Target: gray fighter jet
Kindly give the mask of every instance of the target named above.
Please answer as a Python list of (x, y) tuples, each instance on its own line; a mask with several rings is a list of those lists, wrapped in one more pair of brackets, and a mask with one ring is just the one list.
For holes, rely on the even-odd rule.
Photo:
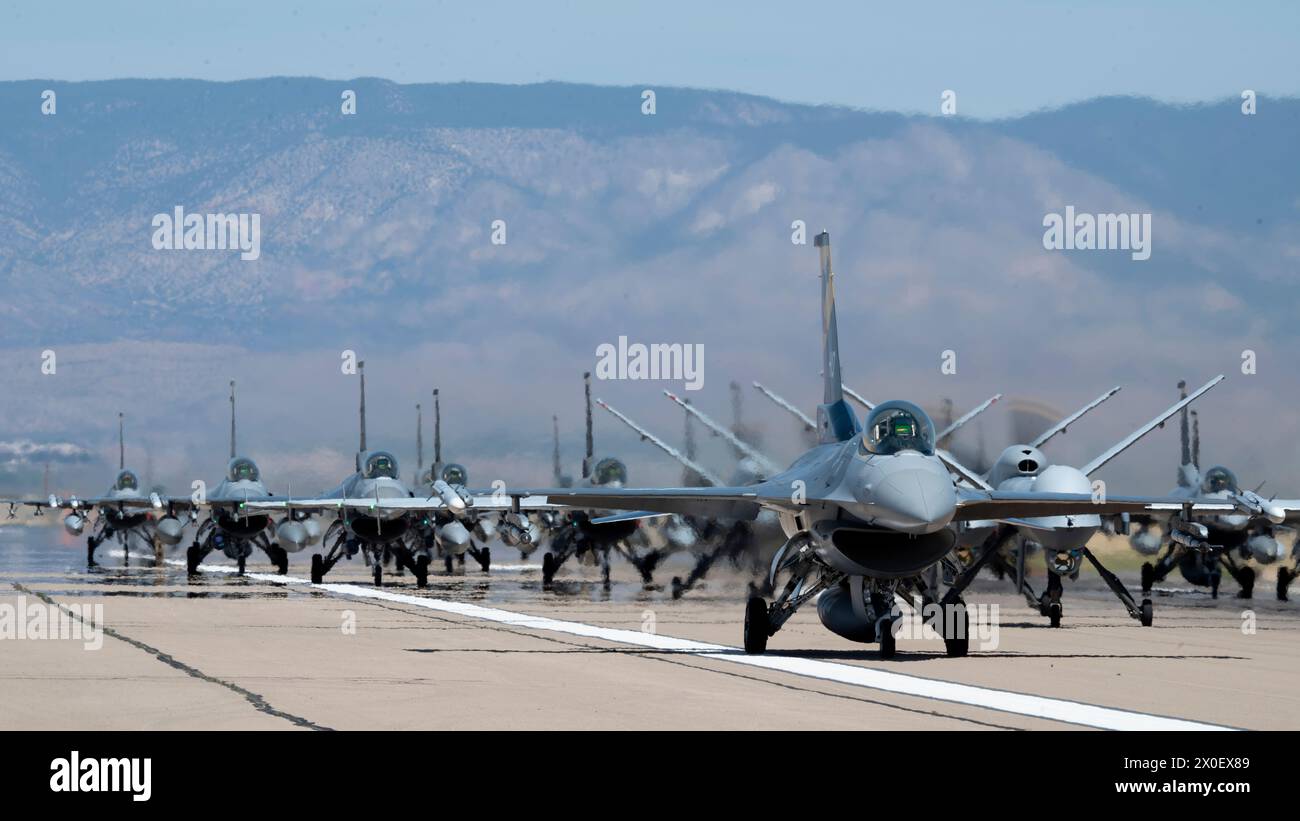
[[(460, 508), (449, 508), (418, 517), (408, 539), (408, 546), (415, 555), (426, 555), (431, 559), (435, 548), (443, 559), (447, 573), (452, 573), (456, 564), (463, 568), (467, 555), (475, 559), (484, 573), (490, 570), (491, 554), (488, 542), (498, 535), (495, 520), (485, 511), (467, 505)], [(471, 499), (472, 495), (467, 489), (469, 473), (463, 465), (453, 462), (444, 464), (442, 457), (440, 390), (433, 390), (434, 408), (434, 462), (428, 472), (421, 472), (413, 492), (429, 497), (450, 494), (449, 498)], [(508, 526), (503, 530), (507, 540), (516, 532)], [(417, 441), (418, 460), (422, 463), (422, 448)]]
[[(1263, 499), (1253, 491), (1243, 491), (1234, 472), (1223, 466), (1213, 466), (1201, 474), (1200, 462), (1199, 423), (1189, 442), (1188, 412), (1183, 409), (1180, 421), (1181, 463), (1178, 470), (1177, 485), (1170, 495), (1177, 498), (1207, 500), (1248, 497), (1260, 507), (1263, 515), (1251, 515), (1238, 511), (1213, 515), (1179, 516), (1166, 526), (1162, 538), (1151, 531), (1152, 518), (1145, 516), (1131, 516), (1130, 521), (1138, 526), (1129, 535), (1130, 544), (1143, 555), (1153, 556), (1165, 550), (1154, 563), (1144, 563), (1141, 574), (1143, 592), (1148, 592), (1176, 566), (1187, 581), (1197, 586), (1209, 587), (1212, 597), (1217, 598), (1223, 569), (1227, 570), (1239, 586), (1238, 598), (1252, 598), (1257, 570), (1245, 563), (1252, 558), (1259, 564), (1269, 564), (1286, 558), (1286, 548), (1278, 538), (1277, 525), (1300, 519), (1300, 500)], [(1278, 572), (1277, 598), (1285, 601), (1296, 570), (1282, 566)], [(1178, 384), (1181, 395), (1186, 398), (1185, 381)]]
[(254, 547), (260, 548), (281, 574), (288, 573), (288, 553), (300, 551), (321, 541), (320, 523), (306, 511), (290, 511), (274, 528), (269, 513), (251, 510), (247, 505), (248, 501), (276, 498), (263, 483), (259, 468), (251, 458), (237, 454), (235, 381), (229, 383), (231, 414), (229, 461), (224, 479), (195, 505), (190, 499), (169, 499), (166, 503), (170, 510), (188, 507), (196, 518), (200, 510), (207, 511), (208, 517), (197, 529), (193, 542), (187, 550), (187, 572), (192, 575), (197, 573), (201, 562), (215, 549), (237, 562), (238, 572), (242, 574)]
[(145, 493), (141, 488), (137, 474), (125, 466), (124, 414), (119, 413), (119, 471), (107, 493), (103, 496), (82, 499), (75, 496), (63, 500), (51, 495), (47, 500), (30, 500), (14, 501), (10, 504), (20, 503), (35, 507), (39, 513), (42, 507), (68, 510), (62, 523), (69, 534), (80, 537), (93, 516), (92, 532), (87, 537), (87, 565), (95, 566), (94, 555), (96, 548), (104, 542), (115, 537), (123, 552), (123, 564), (129, 564), (129, 555), (133, 541), (142, 542), (152, 555), (155, 542), (171, 548), (180, 542), (186, 524), (169, 510), (165, 511), (164, 500), (155, 492)]
[[(788, 539), (772, 560), (771, 578), (787, 573), (790, 578), (773, 603), (754, 595), (745, 608), (744, 648), (751, 653), (763, 653), (771, 636), (804, 604), (821, 594), (817, 607), (823, 624), (846, 639), (879, 642), (883, 657), (894, 655), (895, 594), (925, 595), (922, 573), (949, 553), (956, 539), (951, 523), (982, 519), (1016, 524), (1028, 517), (1159, 511), (1180, 506), (1180, 501), (1110, 495), (1100, 500), (1086, 494), (959, 488), (935, 447), (935, 426), (919, 406), (902, 400), (877, 404), (862, 426), (843, 395), (829, 234), (823, 232), (815, 240), (821, 259), (823, 363), (823, 397), (817, 411), (819, 444), (797, 459), (790, 468), (759, 483), (736, 487), (615, 488), (588, 487), (517, 491), (518, 495), (581, 508), (623, 509), (652, 515), (674, 513), (753, 520), (762, 507), (777, 512)], [(963, 576), (945, 594), (944, 641), (949, 656), (967, 654), (966, 613), (961, 594), (969, 580)], [(1192, 511), (1223, 512), (1236, 508), (1233, 501), (1185, 502)]]

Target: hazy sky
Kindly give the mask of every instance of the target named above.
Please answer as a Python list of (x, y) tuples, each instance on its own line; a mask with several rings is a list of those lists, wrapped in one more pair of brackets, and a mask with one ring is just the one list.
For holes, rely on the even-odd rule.
[(285, 75), (335, 77), (377, 76), (400, 82), (472, 81), (522, 83), (552, 80), (621, 85), (673, 85), (746, 91), (792, 101), (932, 113), (944, 89), (956, 90), (960, 115), (998, 117), (1107, 94), (1136, 93), (1179, 102), (1220, 98), (1251, 88), (1262, 94), (1293, 96), (1300, 92), (1300, 3), (1250, 3), (889, 3), (591, 2), (528, 4), (516, 2), (339, 2), (83, 2), (4, 3), (0, 16), (0, 80), (186, 77), (219, 80)]

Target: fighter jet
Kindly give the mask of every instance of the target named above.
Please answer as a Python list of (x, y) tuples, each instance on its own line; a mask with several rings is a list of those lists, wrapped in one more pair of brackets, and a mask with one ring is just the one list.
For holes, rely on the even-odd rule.
[[(986, 544), (996, 547), (988, 555), (988, 563), (996, 568), (1000, 578), (1009, 577), (1030, 606), (1038, 609), (1054, 628), (1060, 626), (1063, 614), (1063, 577), (1077, 578), (1084, 557), (1088, 560), (1131, 617), (1148, 627), (1153, 623), (1153, 605), (1148, 597), (1138, 603), (1119, 578), (1106, 568), (1086, 545), (1103, 525), (1101, 517), (1094, 515), (1025, 518), (1014, 524), (991, 521), (967, 521), (957, 524), (957, 563), (944, 562), (948, 578), (956, 576), (973, 561), (972, 551)], [(1041, 448), (1121, 390), (1117, 385), (1056, 423), (1028, 443), (1008, 445), (988, 471), (982, 474), (964, 467), (950, 454), (939, 450), (960, 484), (985, 490), (1040, 491), (1086, 494), (1092, 492), (1091, 475), (1224, 379), (1222, 374), (1156, 417), (1081, 468), (1051, 463)], [(1027, 555), (1044, 547), (1048, 586), (1041, 595), (1036, 594), (1025, 576)], [(938, 435), (941, 440), (989, 403), (985, 403)], [(853, 399), (869, 409), (875, 405), (854, 391)]]
[[(241, 575), (254, 546), (262, 550), (280, 574), (288, 574), (288, 552), (297, 552), (320, 541), (321, 533), (319, 522), (307, 512), (291, 510), (274, 528), (269, 514), (247, 508), (248, 501), (275, 498), (262, 481), (260, 471), (253, 459), (237, 454), (235, 383), (230, 381), (230, 400), (231, 415), (229, 460), (225, 476), (219, 484), (192, 508), (194, 515), (206, 509), (208, 517), (199, 527), (187, 552), (187, 570), (190, 575), (196, 574), (202, 561), (215, 549), (237, 562), (238, 571)], [(188, 507), (191, 499), (168, 499), (168, 508)]]
[[(1189, 443), (1188, 412), (1183, 409), (1180, 422), (1181, 463), (1177, 474), (1177, 485), (1170, 495), (1177, 498), (1202, 500), (1230, 499), (1246, 495), (1257, 503), (1264, 515), (1251, 515), (1238, 511), (1219, 514), (1176, 517), (1162, 538), (1151, 531), (1152, 518), (1143, 516), (1129, 517), (1138, 527), (1128, 535), (1132, 548), (1150, 557), (1165, 550), (1154, 563), (1145, 562), (1141, 569), (1142, 590), (1147, 593), (1175, 567), (1192, 585), (1209, 587), (1212, 597), (1217, 598), (1223, 569), (1227, 570), (1239, 586), (1238, 598), (1252, 598), (1256, 570), (1245, 562), (1252, 558), (1260, 564), (1270, 564), (1286, 557), (1286, 550), (1277, 537), (1277, 525), (1300, 518), (1300, 501), (1264, 499), (1252, 491), (1242, 491), (1236, 475), (1225, 466), (1213, 466), (1201, 474), (1200, 461), (1199, 422), (1194, 436)], [(1278, 575), (1277, 597), (1284, 601), (1295, 571), (1282, 566)], [(1186, 382), (1179, 381), (1180, 395), (1186, 397)]]
[[(895, 594), (925, 592), (921, 574), (951, 551), (956, 537), (950, 523), (971, 520), (990, 520), (1015, 524), (1025, 517), (1119, 514), (1177, 508), (1180, 501), (1110, 495), (1100, 500), (1086, 494), (958, 488), (936, 448), (934, 423), (917, 404), (896, 400), (878, 404), (862, 426), (843, 395), (829, 233), (823, 232), (814, 240), (821, 257), (823, 398), (817, 412), (819, 444), (798, 458), (787, 470), (755, 484), (731, 487), (621, 488), (593, 487), (516, 491), (521, 496), (583, 508), (621, 509), (649, 516), (677, 513), (752, 520), (764, 508), (777, 512), (788, 539), (772, 560), (771, 578), (787, 573), (789, 580), (773, 603), (754, 595), (745, 605), (744, 649), (750, 653), (764, 653), (770, 637), (804, 604), (819, 596), (818, 613), (825, 627), (852, 641), (879, 641), (882, 657), (894, 656)], [(944, 596), (943, 636), (948, 655), (963, 656), (968, 652), (967, 613), (960, 595), (970, 580), (963, 575)], [(1185, 502), (1191, 510), (1223, 512), (1234, 508), (1233, 502)]]
[[(426, 500), (425, 509), (393, 503), (415, 501), (415, 495), (401, 479), (397, 461), (390, 451), (368, 449), (366, 434), (364, 362), (358, 362), (360, 390), (359, 424), (359, 447), (355, 459), (355, 471), (336, 488), (315, 498), (291, 498), (278, 500), (248, 501), (244, 506), (251, 510), (284, 510), (335, 516), (323, 536), (324, 554), (313, 553), (311, 567), (312, 583), (321, 583), (328, 572), (343, 558), (351, 559), (360, 553), (371, 568), (375, 586), (382, 586), (384, 550), (389, 551), (399, 567), (411, 570), (419, 588), (427, 585), (429, 556), (414, 557), (404, 538), (417, 518), (431, 509), (432, 500)], [(448, 498), (436, 506), (464, 506), (464, 502), (447, 488)]]
[(69, 534), (80, 537), (94, 513), (95, 517), (91, 532), (87, 537), (87, 565), (93, 567), (95, 549), (104, 542), (115, 537), (123, 552), (123, 564), (129, 564), (129, 556), (133, 540), (142, 542), (152, 555), (155, 542), (168, 547), (174, 546), (180, 542), (186, 524), (169, 511), (164, 514), (164, 502), (157, 492), (145, 493), (135, 472), (125, 468), (124, 414), (119, 412), (119, 471), (107, 493), (103, 496), (84, 499), (74, 496), (65, 500), (52, 496), (45, 500), (22, 500), (21, 503), (41, 509), (47, 507), (69, 510), (62, 523)]
[[(575, 509), (564, 511), (555, 517), (555, 525), (550, 534), (549, 548), (543, 556), (542, 572), (544, 585), (550, 585), (560, 567), (570, 558), (600, 566), (603, 584), (609, 587), (611, 553), (622, 555), (635, 565), (635, 558), (625, 542), (637, 532), (638, 522), (618, 516), (607, 517), (599, 515), (599, 506), (590, 506), (596, 510)], [(584, 372), (585, 427), (585, 450), (579, 487), (592, 488), (619, 488), (627, 482), (627, 467), (623, 461), (614, 457), (605, 457), (595, 462), (590, 373)]]
[[(696, 561), (686, 579), (674, 575), (671, 588), (673, 598), (679, 598), (706, 574), (719, 557), (726, 556), (738, 565), (740, 556), (752, 541), (752, 530), (749, 522), (725, 522), (714, 519), (675, 514), (656, 519), (660, 525), (647, 552), (632, 556), (632, 561), (642, 576), (644, 587), (653, 588), (653, 572), (662, 561), (674, 553), (690, 552)], [(683, 481), (687, 486), (725, 486), (728, 482), (696, 461), (692, 423), (694, 416), (686, 415), (686, 453), (676, 449), (604, 401), (597, 398), (596, 404), (634, 431), (645, 441), (656, 447), (683, 466), (684, 470)]]
[[(665, 396), (683, 408), (689, 418), (697, 419), (716, 436), (720, 436), (731, 445), (740, 461), (733, 485), (754, 483), (781, 471), (780, 466), (740, 435), (742, 429), (738, 412), (734, 414), (732, 430), (728, 429), (683, 399), (668, 391), (664, 391)], [(752, 527), (748, 522), (734, 522), (728, 530), (722, 547), (733, 560), (740, 549), (750, 552), (755, 559), (764, 558), (770, 561), (771, 556), (757, 549), (755, 540), (776, 531), (778, 524), (776, 515), (770, 510), (761, 511)], [(939, 441), (957, 431), (1002, 398), (1002, 394), (996, 394), (951, 423), (937, 435)], [(705, 553), (685, 581), (674, 577), (673, 584), (674, 598), (678, 597), (702, 577), (716, 556)], [(770, 399), (815, 431), (817, 426), (792, 404), (755, 381), (754, 386)], [(874, 409), (874, 405), (843, 384), (844, 391), (861, 404)], [(737, 405), (738, 383), (732, 382), (734, 409)], [(937, 571), (929, 579), (931, 587), (937, 586)]]
[[(490, 571), (491, 553), (487, 543), (498, 534), (494, 519), (487, 513), (467, 505), (458, 508), (449, 507), (417, 519), (407, 546), (419, 554), (431, 557), (435, 547), (444, 560), (446, 572), (451, 574), (457, 561), (462, 568), (467, 554), (478, 562), (483, 572)], [(420, 473), (417, 485), (413, 490), (427, 497), (448, 494), (448, 498), (470, 499), (472, 495), (467, 489), (469, 473), (460, 463), (444, 463), (442, 457), (440, 391), (436, 387), (433, 391), (434, 407), (434, 461), (428, 473)], [(422, 449), (417, 442), (418, 458), (422, 464)], [(481, 544), (474, 543), (475, 536)]]

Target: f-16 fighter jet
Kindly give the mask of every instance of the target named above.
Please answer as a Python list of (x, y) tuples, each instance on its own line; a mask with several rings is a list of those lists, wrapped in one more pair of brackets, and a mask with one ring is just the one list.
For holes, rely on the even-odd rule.
[[(1175, 567), (1189, 583), (1210, 588), (1212, 597), (1217, 598), (1223, 569), (1239, 584), (1239, 598), (1252, 598), (1256, 571), (1245, 562), (1252, 558), (1260, 564), (1269, 564), (1286, 557), (1286, 550), (1278, 538), (1278, 524), (1300, 520), (1300, 500), (1263, 499), (1254, 492), (1241, 490), (1236, 475), (1224, 466), (1213, 466), (1201, 474), (1200, 461), (1199, 423), (1189, 443), (1188, 413), (1183, 409), (1180, 424), (1181, 462), (1178, 473), (1178, 484), (1170, 496), (1192, 500), (1220, 500), (1248, 496), (1261, 510), (1263, 515), (1251, 515), (1238, 511), (1217, 514), (1176, 517), (1165, 530), (1163, 538), (1150, 531), (1151, 518), (1135, 515), (1129, 518), (1139, 526), (1129, 536), (1131, 545), (1142, 554), (1152, 556), (1165, 550), (1154, 564), (1147, 562), (1142, 566), (1142, 589), (1147, 593)], [(1284, 566), (1278, 570), (1277, 598), (1284, 600), (1295, 571)], [(1184, 381), (1178, 384), (1182, 396), (1186, 395)]]
[[(475, 559), (485, 573), (490, 569), (491, 553), (487, 543), (498, 534), (495, 520), (485, 512), (468, 506), (458, 509), (447, 509), (429, 514), (417, 520), (408, 543), (414, 554), (431, 556), (435, 547), (444, 559), (446, 573), (452, 573), (455, 562), (464, 567), (466, 554)], [(451, 493), (464, 499), (473, 498), (468, 489), (468, 470), (462, 465), (455, 462), (443, 464), (441, 432), (440, 393), (436, 387), (433, 391), (434, 405), (434, 461), (428, 473), (421, 473), (414, 491), (427, 497)], [(516, 534), (508, 525), (502, 533), (507, 539)], [(418, 460), (422, 462), (422, 448), (417, 441)]]
[[(605, 517), (598, 513), (601, 506), (593, 506), (596, 510), (567, 510), (554, 514), (548, 549), (543, 556), (543, 584), (551, 585), (555, 574), (569, 558), (600, 566), (604, 585), (610, 586), (610, 553), (622, 554), (634, 564), (638, 561), (625, 542), (636, 533), (638, 523), (620, 516)], [(614, 457), (605, 457), (595, 462), (594, 451), (590, 373), (584, 373), (585, 423), (586, 427), (585, 450), (579, 487), (619, 488), (627, 482), (627, 467), (623, 461)]]
[(230, 383), (231, 426), (230, 431), (230, 455), (225, 478), (202, 500), (180, 499), (168, 500), (168, 507), (184, 507), (194, 500), (192, 514), (197, 517), (199, 510), (206, 510), (209, 516), (199, 527), (187, 552), (187, 569), (190, 574), (197, 574), (200, 563), (215, 549), (236, 561), (241, 575), (254, 547), (260, 548), (281, 574), (288, 573), (288, 552), (297, 552), (320, 541), (321, 533), (319, 522), (307, 512), (291, 511), (273, 528), (271, 516), (264, 512), (249, 510), (248, 501), (275, 498), (262, 482), (260, 471), (254, 460), (237, 454), (235, 384), (233, 379)]
[[(772, 603), (753, 595), (745, 608), (744, 648), (751, 653), (764, 653), (771, 636), (803, 605), (819, 595), (818, 612), (824, 626), (852, 641), (879, 641), (883, 657), (894, 655), (895, 594), (925, 595), (922, 573), (949, 553), (957, 539), (951, 523), (978, 519), (1019, 525), (1027, 517), (1102, 515), (1186, 508), (1198, 512), (1228, 512), (1236, 507), (1233, 501), (1200, 502), (1116, 496), (1095, 499), (1089, 494), (959, 488), (944, 461), (935, 450), (935, 425), (920, 407), (904, 400), (880, 403), (861, 425), (843, 395), (829, 234), (823, 232), (814, 241), (821, 257), (823, 398), (817, 412), (819, 444), (798, 458), (788, 469), (756, 484), (731, 487), (621, 488), (592, 487), (520, 491), (516, 494), (576, 507), (636, 511), (647, 516), (670, 513), (753, 520), (763, 507), (777, 512), (788, 539), (772, 559), (771, 578), (786, 574), (788, 581)], [(963, 576), (945, 594), (944, 640), (948, 655), (963, 656), (968, 651), (967, 616), (961, 594), (969, 580)]]
[(143, 491), (137, 474), (125, 466), (124, 414), (119, 413), (119, 471), (107, 493), (102, 496), (83, 499), (74, 496), (64, 500), (51, 496), (44, 500), (9, 500), (11, 515), (15, 505), (20, 504), (35, 507), (38, 513), (45, 507), (68, 510), (62, 523), (69, 534), (79, 537), (90, 523), (93, 531), (87, 536), (87, 565), (93, 567), (96, 563), (94, 557), (96, 547), (115, 537), (123, 552), (123, 562), (129, 564), (129, 555), (133, 541), (142, 542), (153, 553), (152, 545), (156, 542), (169, 547), (180, 543), (185, 524), (168, 510), (164, 516), (164, 500), (156, 493)]
[(251, 511), (292, 511), (336, 516), (324, 534), (325, 553), (312, 555), (312, 583), (319, 583), (340, 560), (362, 554), (371, 567), (375, 585), (382, 585), (384, 551), (388, 551), (401, 568), (412, 570), (419, 588), (427, 585), (429, 555), (413, 555), (407, 536), (411, 529), (431, 516), (449, 513), (454, 516), (482, 511), (520, 513), (525, 510), (556, 508), (539, 500), (496, 492), (481, 493), (454, 486), (440, 478), (431, 483), (426, 496), (417, 495), (400, 478), (397, 460), (389, 451), (369, 451), (366, 440), (364, 362), (359, 362), (360, 394), (360, 437), (355, 471), (335, 489), (318, 497), (295, 497), (248, 501), (243, 506)]

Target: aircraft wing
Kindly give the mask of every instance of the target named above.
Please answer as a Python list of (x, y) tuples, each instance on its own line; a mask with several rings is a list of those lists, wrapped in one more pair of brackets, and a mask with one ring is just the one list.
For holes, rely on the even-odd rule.
[(140, 510), (179, 510), (246, 507), (250, 509), (268, 503), (295, 501), (293, 497), (271, 496), (251, 496), (247, 498), (231, 498), (209, 499), (197, 503), (191, 496), (168, 496), (152, 494), (144, 497), (92, 497), (88, 498), (70, 497), (65, 499), (29, 500), (20, 503), (40, 507), (48, 507), (64, 509), (88, 509), (100, 506)]
[(1141, 513), (1157, 515), (1171, 515), (1188, 508), (1194, 513), (1209, 514), (1243, 513), (1237, 504), (1223, 500), (1200, 501), (1161, 497), (1142, 497), (1107, 495), (1101, 500), (1085, 494), (990, 491), (958, 488), (958, 503), (954, 521), (985, 520), (1005, 521), (1020, 518), (1093, 514), (1106, 516), (1127, 513)]
[(595, 487), (528, 490), (528, 494), (543, 497), (549, 503), (568, 507), (599, 510), (619, 510), (692, 515), (716, 518), (751, 520), (756, 517), (761, 507), (792, 509), (798, 507), (792, 503), (789, 492), (783, 484), (779, 493), (764, 484), (737, 487), (673, 488), (615, 488)]
[[(310, 498), (306, 497), (264, 498), (251, 499), (242, 504), (247, 509), (268, 511), (287, 510), (314, 510), (318, 511), (347, 509), (361, 512), (374, 511), (390, 511), (419, 512), (448, 510), (449, 506), (439, 495), (424, 497), (329, 497)], [(549, 503), (542, 497), (530, 494), (508, 493), (493, 493), (472, 496), (472, 501), (456, 512), (467, 510), (506, 511), (514, 510), (516, 498), (520, 510), (554, 510), (562, 505)]]
[[(48, 500), (38, 503), (42, 506), (55, 507), (62, 509), (88, 509), (100, 506), (147, 510), (165, 508), (171, 497), (151, 496), (122, 498), (112, 497), (91, 497), (87, 498), (73, 497)], [(184, 506), (189, 507), (192, 503), (190, 497), (183, 497)], [(176, 500), (178, 504), (182, 500)]]
[(40, 499), (31, 498), (27, 499), (16, 499), (6, 498), (0, 499), (0, 505), (8, 505), (13, 508), (20, 505), (39, 508), (59, 506), (57, 498), (51, 497), (50, 498)]
[(1275, 499), (1268, 502), (1270, 506), (1280, 511), (1284, 516), (1284, 522), (1291, 524), (1300, 522), (1300, 499), (1282, 500)]

